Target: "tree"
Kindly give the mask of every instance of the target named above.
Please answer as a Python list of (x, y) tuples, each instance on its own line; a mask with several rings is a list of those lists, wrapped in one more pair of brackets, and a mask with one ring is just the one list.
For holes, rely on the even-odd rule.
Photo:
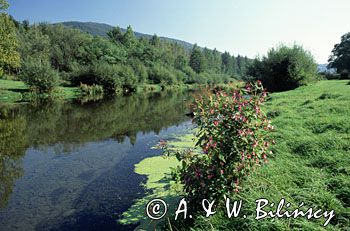
[(226, 52), (225, 52), (221, 55), (222, 63), (222, 72), (228, 74), (232, 72), (232, 66), (231, 57), (230, 53)]
[(107, 35), (111, 41), (115, 43), (119, 43), (122, 42), (123, 34), (120, 28), (121, 27), (115, 27), (114, 29), (110, 30), (107, 34)]
[(191, 53), (190, 58), (189, 64), (192, 69), (197, 73), (204, 71), (205, 67), (205, 63), (204, 57), (199, 47), (195, 44), (193, 48)]
[(120, 43), (116, 44), (112, 43), (106, 39), (101, 37), (94, 37), (84, 45), (80, 46), (78, 50), (77, 59), (78, 63), (82, 65), (90, 65), (94, 63), (102, 61), (110, 64), (125, 63), (127, 54), (125, 50)]
[(16, 68), (20, 67), (20, 56), (17, 50), (19, 45), (16, 34), (16, 28), (14, 23), (9, 16), (5, 13), (1, 11), (5, 11), (8, 7), (8, 4), (6, 0), (0, 0), (0, 75), (1, 76), (5, 70), (9, 71)]
[(180, 55), (176, 57), (174, 65), (175, 67), (176, 68), (180, 70), (183, 70), (186, 65), (187, 62), (184, 56), (182, 55)]
[(130, 48), (134, 48), (137, 42), (137, 40), (132, 29), (130, 25), (127, 28), (127, 29), (122, 38), (122, 42), (126, 47), (132, 49)]
[(59, 82), (59, 77), (58, 72), (51, 67), (49, 61), (32, 58), (27, 60), (23, 63), (22, 68), (21, 79), (33, 90), (40, 93), (51, 93), (54, 88), (58, 86)]
[(160, 42), (160, 39), (159, 38), (155, 33), (150, 40), (150, 42), (149, 40), (150, 44), (154, 46), (158, 46)]
[(270, 91), (281, 91), (290, 90), (302, 85), (304, 85), (314, 80), (317, 72), (317, 66), (313, 57), (309, 51), (304, 50), (302, 46), (296, 45), (290, 47), (283, 45), (268, 50), (268, 54), (261, 59), (256, 59), (248, 69), (247, 74), (255, 79), (262, 81), (264, 86)]
[(0, 0), (0, 13), (2, 11), (6, 11), (8, 9), (9, 5), (7, 1), (8, 0)]
[(331, 68), (336, 68), (338, 73), (340, 73), (344, 71), (350, 71), (350, 32), (345, 34), (341, 37), (341, 41), (339, 44), (335, 44), (330, 57), (328, 61), (329, 62), (328, 67)]
[(23, 25), (24, 32), (20, 33), (19, 38), (20, 42), (19, 51), (21, 55), (22, 61), (26, 60), (31, 57), (33, 57), (37, 58), (41, 60), (49, 60), (51, 52), (51, 49), (50, 40), (48, 36), (43, 34), (40, 29), (36, 26), (29, 27), (29, 25), (28, 24), (28, 29), (26, 24)]
[(76, 62), (79, 57), (80, 49), (88, 44), (93, 37), (76, 29), (67, 28), (62, 25), (52, 25), (42, 24), (38, 27), (40, 27), (41, 31), (50, 38), (51, 52), (51, 63), (55, 69), (57, 69), (60, 71), (68, 72), (72, 71), (72, 64)]

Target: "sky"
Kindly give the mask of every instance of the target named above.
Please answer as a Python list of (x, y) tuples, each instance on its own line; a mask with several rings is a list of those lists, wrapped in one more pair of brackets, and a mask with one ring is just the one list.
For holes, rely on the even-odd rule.
[(296, 43), (311, 51), (318, 63), (326, 63), (334, 45), (339, 42), (342, 35), (350, 31), (350, 0), (344, 0), (239, 0), (97, 0), (8, 0), (10, 4), (9, 13), (21, 21), (27, 19), (32, 23), (37, 22), (47, 22), (51, 23), (67, 21), (100, 22), (125, 28), (130, 24), (135, 31), (174, 38), (197, 44), (202, 47), (215, 48), (220, 51), (227, 51), (235, 55), (239, 54), (252, 58), (264, 55), (269, 49), (282, 43), (289, 45)]

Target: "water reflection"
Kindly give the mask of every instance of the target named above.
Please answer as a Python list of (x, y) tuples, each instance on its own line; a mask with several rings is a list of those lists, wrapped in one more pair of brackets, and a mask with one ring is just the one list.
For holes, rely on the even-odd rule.
[(157, 141), (155, 135), (161, 132), (161, 136), (183, 129), (174, 127), (169, 130), (163, 129), (175, 125), (179, 125), (188, 119), (183, 116), (187, 109), (186, 100), (190, 95), (185, 92), (164, 92), (157, 94), (135, 95), (103, 101), (86, 103), (53, 101), (0, 107), (0, 209), (0, 230), (6, 226), (6, 230), (26, 227), (27, 229), (48, 230), (69, 230), (82, 228), (86, 229), (94, 223), (96, 228), (117, 228), (115, 221), (121, 212), (127, 208), (140, 190), (139, 183), (144, 178), (133, 173), (133, 165), (147, 156), (159, 154), (158, 152), (150, 149), (150, 145)]

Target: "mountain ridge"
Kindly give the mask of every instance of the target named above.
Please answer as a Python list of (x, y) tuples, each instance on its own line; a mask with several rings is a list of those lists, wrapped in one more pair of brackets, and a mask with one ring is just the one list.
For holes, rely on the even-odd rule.
[[(88, 33), (92, 35), (97, 36), (107, 37), (107, 32), (111, 30), (116, 27), (105, 23), (90, 22), (70, 21), (64, 21), (66, 22), (55, 23), (57, 24), (61, 24), (67, 27), (78, 29), (84, 32)], [(181, 45), (187, 49), (191, 49), (195, 45), (194, 44), (181, 40), (167, 37), (163, 36), (159, 36), (160, 39), (171, 42), (180, 44)], [(142, 37), (150, 39), (153, 35), (148, 34), (134, 31), (135, 36), (139, 38)], [(119, 28), (124, 32), (127, 30), (124, 28)]]

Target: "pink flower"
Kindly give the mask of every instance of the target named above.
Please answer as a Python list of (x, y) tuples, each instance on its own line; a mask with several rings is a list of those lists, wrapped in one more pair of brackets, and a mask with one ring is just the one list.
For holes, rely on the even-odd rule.
[(267, 93), (264, 89), (264, 91), (262, 95), (264, 98), (267, 97)]
[(216, 126), (220, 125), (219, 124), (219, 121), (217, 120), (216, 120), (212, 123)]
[(224, 170), (221, 169), (220, 172), (223, 176), (224, 173)]
[(254, 107), (256, 114), (259, 114), (260, 112), (260, 108), (256, 106), (254, 106)]

